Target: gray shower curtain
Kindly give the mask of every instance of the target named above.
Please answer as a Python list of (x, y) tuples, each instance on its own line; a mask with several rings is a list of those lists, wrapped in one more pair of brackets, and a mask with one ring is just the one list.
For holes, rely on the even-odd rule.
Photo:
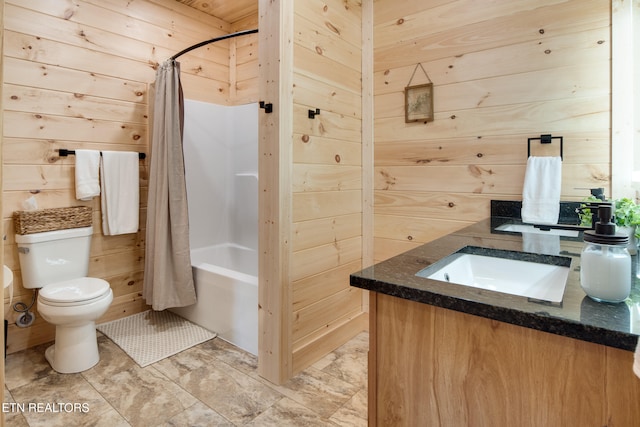
[(195, 303), (196, 297), (191, 265), (189, 241), (189, 228), (182, 142), (183, 126), (183, 102), (179, 63), (174, 60), (167, 60), (157, 69), (152, 117), (151, 146), (146, 232), (146, 248), (143, 289), (143, 298), (155, 310), (191, 305)]

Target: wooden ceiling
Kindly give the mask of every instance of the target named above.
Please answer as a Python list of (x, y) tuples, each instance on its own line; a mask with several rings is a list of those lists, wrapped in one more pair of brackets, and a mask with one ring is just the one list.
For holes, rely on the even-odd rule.
[(245, 18), (258, 15), (258, 0), (175, 0), (179, 2), (216, 17), (228, 23), (233, 24)]

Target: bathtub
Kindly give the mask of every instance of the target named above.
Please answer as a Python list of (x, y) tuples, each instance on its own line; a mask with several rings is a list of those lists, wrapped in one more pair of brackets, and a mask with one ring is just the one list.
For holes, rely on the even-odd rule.
[(255, 355), (258, 351), (258, 304), (257, 251), (231, 243), (226, 243), (192, 250), (191, 255), (197, 302), (191, 306), (169, 309), (173, 312), (215, 333), (224, 340)]

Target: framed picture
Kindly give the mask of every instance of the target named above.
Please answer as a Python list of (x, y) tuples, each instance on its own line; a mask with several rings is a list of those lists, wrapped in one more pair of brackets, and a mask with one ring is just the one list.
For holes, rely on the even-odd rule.
[(430, 83), (413, 86), (409, 86), (405, 88), (405, 123), (415, 122), (419, 121), (428, 122), (434, 120), (433, 109), (433, 84)]

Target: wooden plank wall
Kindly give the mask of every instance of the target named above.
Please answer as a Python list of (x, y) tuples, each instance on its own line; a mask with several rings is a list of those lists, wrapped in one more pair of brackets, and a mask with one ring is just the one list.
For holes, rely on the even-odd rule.
[[(88, 205), (94, 208), (94, 233), (91, 252), (90, 274), (108, 280), (114, 292), (115, 299), (109, 311), (100, 321), (115, 319), (147, 309), (140, 296), (142, 284), (146, 211), (147, 161), (141, 163), (141, 186), (140, 231), (136, 234), (104, 237), (101, 232), (99, 199), (84, 203), (74, 199), (74, 157), (60, 158), (55, 151), (60, 148), (148, 151), (148, 84), (154, 81), (156, 65), (187, 46), (233, 31), (231, 25), (172, 0), (89, 0), (44, 2), (36, 0), (7, 0), (4, 13), (4, 51), (3, 118), (5, 123), (3, 137), (3, 209), (5, 261), (14, 271), (14, 300), (30, 304), (32, 292), (23, 290), (11, 218), (13, 212), (22, 209), (22, 202), (33, 196), (40, 208)], [(257, 77), (256, 38), (237, 42), (236, 55), (238, 89), (230, 90), (229, 41), (206, 46), (180, 57), (185, 98), (227, 105), (236, 103), (233, 94), (238, 94), (239, 104), (255, 99)], [(9, 306), (9, 293), (5, 292), (5, 317), (10, 323), (8, 351), (13, 352), (54, 339), (53, 328), (38, 316), (33, 327), (23, 329), (15, 326), (15, 313)]]
[(291, 235), (291, 196), (290, 183), (292, 132), (293, 127), (292, 106), (293, 52), (291, 35), (293, 31), (293, 0), (261, 0), (259, 4), (259, 75), (260, 80), (259, 91), (261, 99), (273, 107), (272, 112), (259, 114), (259, 152), (258, 163), (259, 183), (258, 200), (259, 239), (258, 243), (259, 251), (258, 321), (259, 325), (258, 358), (258, 374), (276, 384), (284, 383), (291, 375), (291, 289), (289, 275)]
[[(293, 136), (292, 163), (292, 226), (290, 268), (291, 289), (293, 372), (301, 370), (366, 327), (361, 290), (349, 287), (349, 274), (360, 269), (362, 254), (362, 152), (361, 135), (362, 123), (361, 88), (362, 22), (360, 2), (351, 0), (314, 0), (294, 3)], [(313, 120), (308, 117), (308, 110), (321, 110)]]
[[(610, 195), (610, 2), (597, 0), (532, 0), (479, 3), (472, 0), (408, 0), (403, 2), (379, 0), (374, 3), (375, 167), (374, 189), (375, 259), (381, 260), (451, 232), (489, 215), (489, 199), (521, 200), (527, 154), (527, 138), (547, 133), (564, 137), (562, 199), (579, 200), (590, 193), (583, 188), (604, 187)], [(418, 62), (422, 64), (434, 86), (435, 122), (404, 123), (404, 91)], [(418, 69), (412, 84), (427, 83), (425, 75)], [(544, 153), (534, 144), (531, 155), (557, 155), (558, 151)]]
[[(230, 89), (229, 104), (236, 105), (241, 105), (251, 103), (258, 102), (258, 91), (259, 87), (258, 80), (258, 34), (253, 34), (236, 38), (230, 40)], [(236, 22), (232, 22), (231, 32), (234, 32), (258, 28), (258, 15), (248, 17)]]

